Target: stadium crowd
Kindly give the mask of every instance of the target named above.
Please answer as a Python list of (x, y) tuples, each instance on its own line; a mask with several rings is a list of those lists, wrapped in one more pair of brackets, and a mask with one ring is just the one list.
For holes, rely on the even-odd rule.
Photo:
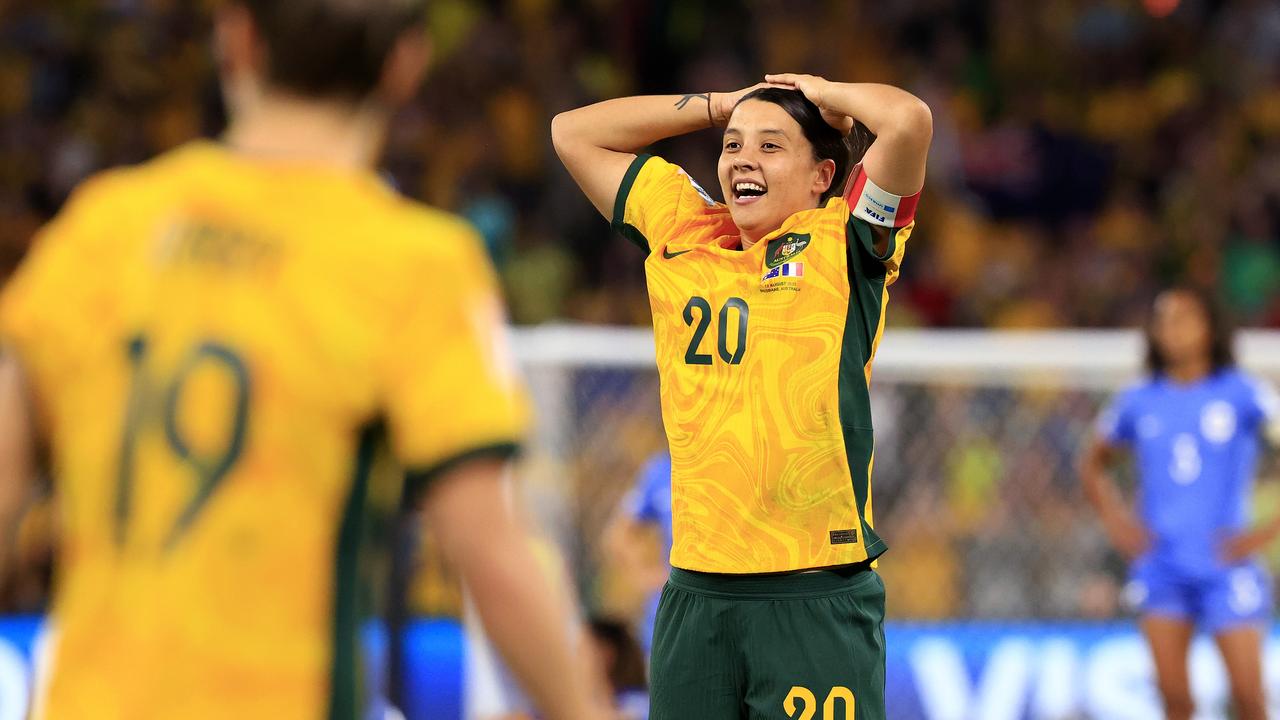
[[(416, 103), (398, 117), (385, 161), (386, 175), (405, 193), (467, 215), (481, 231), (502, 274), (513, 318), (522, 324), (557, 320), (646, 325), (649, 314), (639, 252), (607, 229), (553, 158), (547, 125), (556, 111), (627, 93), (737, 88), (755, 82), (768, 70), (802, 70), (835, 78), (898, 83), (929, 101), (936, 133), (925, 199), (888, 320), (898, 325), (1016, 328), (1131, 325), (1140, 321), (1155, 289), (1177, 279), (1217, 287), (1239, 322), (1280, 328), (1280, 5), (1266, 0), (1048, 0), (849, 2), (845, 0), (757, 0), (746, 8), (716, 0), (489, 0), (436, 0), (429, 5), (436, 67)], [(1070, 463), (1099, 398), (1007, 396), (922, 389), (890, 399), (910, 422), (940, 425), (915, 432), (956, 442), (924, 449), (883, 426), (876, 496), (896, 560), (884, 566), (891, 583), (923, 583), (921, 592), (897, 591), (893, 613), (908, 617), (1110, 616), (1117, 608), (1117, 572), (1105, 573), (1106, 546), (1087, 522)], [(79, 180), (99, 168), (142, 161), (191, 138), (217, 135), (223, 118), (207, 38), (210, 0), (0, 0), (0, 267), (7, 273)], [(621, 458), (616, 447), (584, 445), (583, 469), (608, 452), (610, 484), (598, 494), (600, 519), (659, 435), (654, 427)], [(8, 608), (37, 609), (47, 577), (47, 557), (32, 539), (21, 544), (28, 573), (4, 592)], [(669, 142), (663, 152), (713, 187), (717, 140), (707, 132)], [(1016, 429), (1033, 425), (999, 408), (1016, 402), (1044, 434), (1020, 438)], [(21, 532), (39, 539), (53, 520), (36, 511)], [(1021, 596), (996, 590), (1031, 576), (1039, 590)], [(893, 564), (913, 570), (894, 579)], [(998, 416), (1009, 432), (990, 431)]]
[[(1244, 324), (1280, 326), (1280, 6), (1265, 0), (1096, 0), (1056, 2), (907, 0), (889, 5), (829, 0), (759, 1), (740, 6), (715, 0), (570, 2), (562, 0), (442, 0), (430, 4), (436, 69), (417, 102), (398, 122), (384, 166), (404, 192), (467, 215), (481, 228), (505, 279), (514, 318), (527, 324), (556, 319), (645, 324), (649, 318), (638, 254), (618, 238), (611, 238), (553, 158), (547, 127), (554, 112), (625, 93), (736, 88), (758, 80), (765, 70), (801, 69), (835, 78), (896, 82), (926, 99), (934, 110), (936, 134), (923, 213), (889, 320), (900, 325), (997, 327), (1110, 326), (1135, 322), (1154, 288), (1173, 279), (1218, 285)], [(0, 242), (5, 268), (20, 258), (34, 229), (57, 209), (77, 180), (101, 167), (138, 162), (190, 138), (217, 133), (222, 120), (207, 39), (207, 3), (164, 0), (5, 1), (0, 6)], [(715, 139), (707, 132), (663, 149), (714, 188)]]

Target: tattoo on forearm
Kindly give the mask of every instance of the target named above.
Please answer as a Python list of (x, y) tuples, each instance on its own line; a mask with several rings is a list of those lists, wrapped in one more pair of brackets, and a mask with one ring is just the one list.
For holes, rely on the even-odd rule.
[(681, 99), (676, 102), (674, 106), (678, 109), (683, 109), (692, 100), (696, 98), (705, 99), (709, 104), (709, 93), (690, 93), (682, 96)]

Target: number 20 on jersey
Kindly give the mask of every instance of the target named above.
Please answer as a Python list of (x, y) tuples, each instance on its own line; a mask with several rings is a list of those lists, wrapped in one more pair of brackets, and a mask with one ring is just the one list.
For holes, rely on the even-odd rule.
[[(717, 322), (716, 333), (717, 338), (716, 347), (720, 360), (729, 365), (737, 365), (741, 363), (747, 348), (747, 334), (749, 319), (749, 307), (744, 299), (732, 296), (721, 307), (716, 318)], [(713, 310), (710, 302), (703, 297), (695, 296), (689, 299), (683, 311), (683, 318), (686, 324), (694, 328), (684, 359), (687, 365), (713, 365), (713, 355), (701, 351), (701, 346), (713, 320)], [(737, 335), (731, 349), (729, 337), (732, 331)]]

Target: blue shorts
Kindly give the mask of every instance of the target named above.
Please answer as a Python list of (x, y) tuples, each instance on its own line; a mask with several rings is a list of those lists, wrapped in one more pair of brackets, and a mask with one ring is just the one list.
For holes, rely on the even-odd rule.
[(1238, 565), (1203, 574), (1189, 574), (1150, 558), (1145, 558), (1135, 563), (1125, 593), (1126, 603), (1141, 615), (1154, 615), (1188, 620), (1205, 632), (1214, 635), (1237, 626), (1261, 624), (1269, 620), (1272, 612), (1272, 587), (1270, 578), (1260, 566), (1253, 564)]

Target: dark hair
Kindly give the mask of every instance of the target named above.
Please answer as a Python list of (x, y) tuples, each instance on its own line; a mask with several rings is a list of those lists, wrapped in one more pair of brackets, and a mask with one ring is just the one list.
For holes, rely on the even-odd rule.
[(425, 20), (425, 0), (238, 0), (251, 15), (267, 51), (267, 81), (276, 87), (308, 97), (361, 100), (375, 90), (381, 79), (385, 61), (403, 33)]
[(588, 623), (590, 633), (596, 640), (609, 648), (612, 653), (612, 663), (604, 670), (614, 693), (626, 690), (643, 689), (647, 686), (644, 653), (632, 633), (625, 624), (609, 618), (593, 617)]
[(862, 123), (856, 123), (847, 138), (825, 121), (819, 108), (798, 90), (773, 87), (756, 89), (742, 97), (736, 105), (740, 105), (748, 100), (760, 100), (778, 105), (799, 124), (805, 137), (813, 147), (815, 160), (832, 160), (835, 164), (835, 172), (830, 186), (821, 198), (823, 202), (842, 193), (852, 167), (860, 160), (874, 138)]
[[(1159, 294), (1157, 298), (1172, 293), (1182, 294), (1190, 297), (1199, 305), (1208, 326), (1210, 363), (1214, 373), (1235, 365), (1234, 350), (1234, 330), (1227, 318), (1226, 314), (1214, 294), (1203, 288), (1191, 285), (1178, 285), (1169, 288)], [(1146, 341), (1146, 367), (1154, 375), (1164, 374), (1169, 364), (1162, 354), (1154, 336), (1155, 311), (1154, 304), (1145, 329)]]

